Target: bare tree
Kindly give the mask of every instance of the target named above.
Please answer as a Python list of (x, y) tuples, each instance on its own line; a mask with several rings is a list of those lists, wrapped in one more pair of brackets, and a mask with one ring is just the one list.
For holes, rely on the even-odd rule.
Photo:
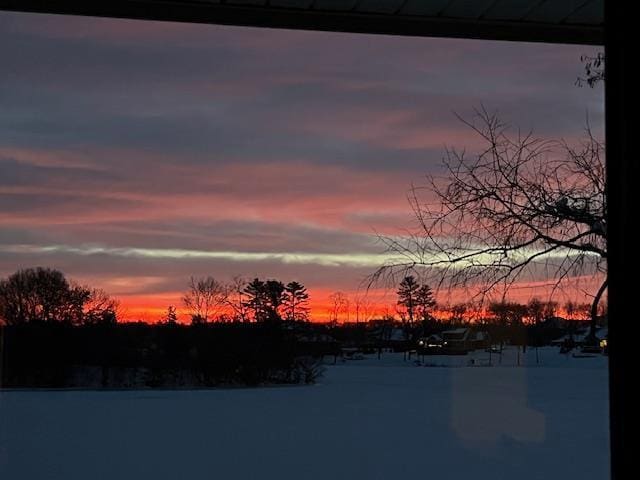
[[(83, 324), (108, 324), (116, 323), (120, 313), (119, 308), (120, 304), (118, 300), (113, 298), (103, 290), (95, 288), (92, 289), (84, 288), (90, 292), (83, 308)], [(82, 287), (75, 287), (77, 289)]]
[(91, 291), (87, 288), (70, 283), (62, 272), (48, 268), (39, 267), (19, 270), (5, 279), (0, 279), (0, 322), (9, 325), (36, 322), (49, 322), (54, 321), (78, 324), (83, 322), (83, 309), (90, 297)]
[(344, 292), (338, 291), (330, 295), (329, 299), (332, 303), (331, 317), (331, 321), (337, 323), (339, 322), (339, 318), (341, 318), (341, 314), (344, 314), (343, 321), (344, 321), (345, 317), (347, 322), (349, 318), (349, 301), (347, 296)]
[(556, 316), (558, 311), (558, 302), (550, 300), (547, 300), (544, 304), (544, 314), (543, 312), (544, 319), (549, 319)]
[(583, 321), (591, 319), (593, 314), (592, 307), (589, 303), (578, 303), (576, 306), (576, 315), (577, 319)]
[(191, 276), (188, 286), (188, 291), (183, 297), (183, 303), (188, 310), (193, 323), (205, 323), (214, 318), (223, 311), (226, 304), (227, 295), (227, 291), (224, 285), (211, 276), (197, 279)]
[(527, 314), (529, 321), (535, 325), (535, 345), (536, 363), (540, 363), (539, 352), (538, 348), (539, 346), (539, 327), (540, 323), (544, 320), (545, 315), (545, 311), (547, 307), (545, 303), (536, 297), (534, 297), (528, 302), (527, 307)]
[(374, 304), (371, 299), (366, 296), (367, 293), (363, 294), (357, 293), (353, 300), (354, 310), (356, 323), (363, 322), (367, 322), (373, 318), (374, 312)]
[(450, 321), (453, 323), (458, 324), (465, 323), (465, 315), (469, 309), (469, 305), (465, 303), (456, 303), (449, 308), (451, 314)]
[(225, 285), (226, 293), (225, 299), (227, 305), (233, 313), (232, 314), (234, 321), (239, 321), (245, 323), (250, 321), (249, 312), (246, 303), (246, 295), (245, 290), (248, 282), (241, 276), (234, 276), (230, 282)]
[[(478, 153), (468, 156), (464, 150), (447, 149), (444, 161), (445, 177), (428, 176), (426, 186), (411, 188), (409, 200), (419, 226), (406, 237), (381, 237), (393, 258), (377, 270), (370, 281), (393, 280), (417, 270), (422, 278), (435, 278), (438, 287), (464, 288), (481, 297), (499, 291), (503, 297), (515, 282), (543, 277), (552, 279), (552, 294), (562, 287), (564, 281), (578, 275), (593, 275), (600, 283), (592, 302), (592, 338), (594, 338), (598, 304), (607, 286), (606, 269), (607, 250), (606, 189), (604, 163), (604, 147), (587, 126), (585, 138), (576, 148), (563, 141), (542, 140), (529, 133), (511, 132), (498, 116), (480, 108), (471, 122), (460, 118), (485, 145)], [(421, 199), (424, 191), (430, 196), (426, 202)]]
[(0, 323), (15, 324), (34, 322), (48, 322), (53, 321), (70, 323), (75, 325), (84, 324), (113, 323), (117, 322), (119, 302), (100, 289), (87, 287), (68, 280), (62, 272), (49, 268), (38, 267), (19, 270), (5, 279), (0, 279)]
[(540, 322), (544, 320), (545, 308), (545, 303), (538, 298), (535, 297), (530, 299), (527, 305), (527, 315), (529, 322), (535, 325), (539, 325)]
[(564, 308), (566, 315), (569, 320), (575, 320), (575, 317), (577, 309), (577, 304), (573, 300), (569, 300), (565, 303)]

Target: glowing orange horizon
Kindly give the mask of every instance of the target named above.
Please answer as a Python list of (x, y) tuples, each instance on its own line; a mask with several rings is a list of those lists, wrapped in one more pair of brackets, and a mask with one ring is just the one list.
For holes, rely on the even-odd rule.
[[(190, 315), (180, 300), (185, 292), (166, 292), (157, 294), (139, 295), (122, 295), (118, 297), (120, 301), (120, 321), (142, 321), (148, 323), (155, 323), (166, 317), (168, 307), (172, 306), (176, 308), (179, 323), (190, 323)], [(392, 315), (396, 318), (400, 318), (397, 308), (397, 298), (393, 289), (385, 289), (377, 288), (365, 293), (358, 291), (342, 290), (349, 302), (348, 308), (338, 312), (338, 322), (364, 322)], [(331, 297), (337, 290), (317, 288), (309, 288), (310, 299), (309, 304), (311, 322), (327, 322), (334, 318), (334, 303)], [(450, 320), (453, 315), (448, 307), (457, 303), (463, 303), (469, 299), (468, 293), (456, 292), (448, 292), (446, 303), (442, 297), (435, 296), (440, 303), (433, 311), (433, 316), (441, 320)], [(516, 289), (513, 294), (504, 300), (526, 304), (531, 298), (536, 297), (544, 301), (543, 291), (535, 282), (523, 283), (520, 289)], [(472, 320), (491, 316), (486, 307), (468, 308), (462, 317)], [(554, 313), (565, 318), (570, 318), (562, 302), (558, 302)], [(232, 314), (231, 309), (221, 309), (217, 314)], [(589, 298), (577, 303), (590, 303)], [(573, 315), (573, 319), (579, 320), (579, 315)], [(532, 287), (534, 295), (530, 290), (524, 287)]]
[[(176, 308), (179, 323), (190, 323), (190, 316), (181, 299), (185, 292), (168, 292), (163, 294), (122, 296), (118, 297), (120, 301), (120, 320), (125, 321), (143, 321), (149, 323), (154, 323), (166, 317), (168, 307), (172, 306)], [(359, 293), (352, 291), (342, 291), (349, 298), (349, 312), (340, 311), (338, 315), (338, 322), (353, 321), (364, 321), (368, 319), (379, 318), (388, 313), (396, 313), (393, 309), (395, 301), (384, 292), (378, 290), (370, 292), (360, 306), (356, 309), (356, 299)], [(310, 297), (309, 305), (310, 311), (310, 321), (317, 322), (330, 321), (333, 317), (334, 306), (330, 296), (336, 291), (323, 289), (309, 289)], [(217, 313), (232, 314), (231, 309), (222, 309)], [(383, 297), (389, 297), (389, 301), (382, 301)]]

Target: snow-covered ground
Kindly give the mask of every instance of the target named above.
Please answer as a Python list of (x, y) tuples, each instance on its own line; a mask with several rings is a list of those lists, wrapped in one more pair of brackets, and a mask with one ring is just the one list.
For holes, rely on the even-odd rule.
[(515, 480), (569, 478), (584, 480), (609, 478), (607, 357), (573, 358), (550, 348), (539, 350), (540, 364), (535, 363), (535, 352), (531, 349), (518, 367), (514, 348), (504, 352), (501, 365), (493, 354), (491, 367), (480, 366), (488, 363), (488, 353), (457, 357), (425, 357), (426, 367), (403, 361), (402, 354), (385, 353), (380, 361), (374, 356), (328, 365), (324, 378), (315, 386), (186, 391), (0, 391), (0, 479), (9, 480), (243, 479), (455, 479), (459, 478)]

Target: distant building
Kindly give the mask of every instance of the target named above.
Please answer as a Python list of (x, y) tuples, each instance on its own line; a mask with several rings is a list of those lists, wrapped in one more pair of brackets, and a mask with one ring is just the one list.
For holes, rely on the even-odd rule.
[(491, 342), (488, 332), (467, 327), (465, 328), (460, 328), (444, 331), (440, 334), (443, 340), (443, 353), (456, 354), (465, 354), (472, 350), (489, 347)]

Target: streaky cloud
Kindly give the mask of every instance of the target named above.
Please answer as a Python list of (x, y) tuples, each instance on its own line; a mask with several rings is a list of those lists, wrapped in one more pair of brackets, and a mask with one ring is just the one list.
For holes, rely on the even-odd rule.
[[(17, 254), (67, 254), (89, 256), (95, 255), (156, 260), (178, 260), (211, 259), (238, 262), (279, 262), (283, 264), (314, 265), (329, 267), (368, 267), (377, 268), (384, 265), (403, 264), (411, 263), (417, 268), (421, 265), (444, 266), (448, 258), (443, 254), (413, 254), (398, 252), (365, 253), (359, 252), (337, 253), (297, 252), (250, 252), (223, 250), (209, 250), (165, 248), (117, 247), (90, 245), (77, 246), (63, 245), (23, 245), (0, 245), (0, 251)], [(539, 256), (539, 261), (563, 259), (572, 253), (568, 250), (546, 252)], [(512, 256), (512, 261), (518, 261), (540, 251), (529, 249), (525, 252), (518, 252)], [(448, 267), (460, 269), (473, 266), (473, 262), (459, 262)], [(494, 255), (483, 253), (482, 258), (490, 261)]]
[(135, 248), (118, 248), (98, 246), (81, 246), (55, 245), (40, 246), (30, 245), (10, 245), (0, 247), (7, 253), (25, 254), (60, 253), (73, 254), (86, 256), (97, 255), (103, 255), (121, 257), (130, 257), (146, 259), (173, 259), (177, 260), (202, 259), (217, 259), (242, 262), (278, 261), (285, 264), (313, 264), (325, 266), (377, 267), (386, 262), (399, 261), (398, 257), (387, 254), (355, 253), (322, 253), (300, 252), (256, 252), (222, 251), (179, 249)]

